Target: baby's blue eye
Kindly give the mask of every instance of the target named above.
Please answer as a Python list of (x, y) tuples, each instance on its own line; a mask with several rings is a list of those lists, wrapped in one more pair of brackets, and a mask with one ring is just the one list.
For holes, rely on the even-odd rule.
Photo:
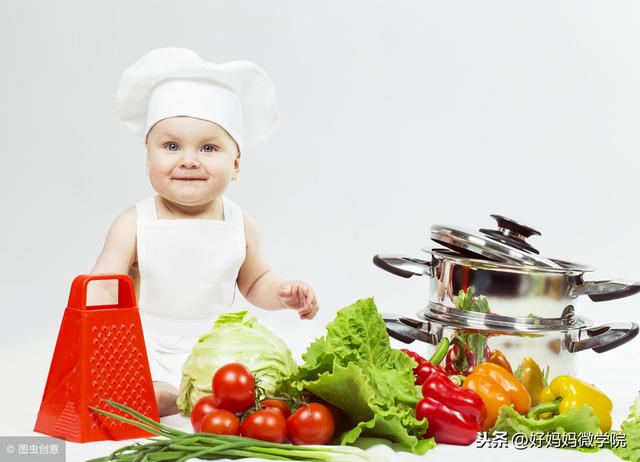
[(167, 143), (165, 146), (166, 149), (170, 151), (177, 151), (178, 149), (178, 145), (174, 143)]
[(203, 151), (208, 153), (215, 152), (216, 150), (216, 148), (214, 146), (210, 145), (204, 145), (202, 149)]

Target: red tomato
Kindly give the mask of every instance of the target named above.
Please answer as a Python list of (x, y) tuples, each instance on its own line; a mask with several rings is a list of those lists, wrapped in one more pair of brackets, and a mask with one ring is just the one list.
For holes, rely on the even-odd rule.
[(286, 440), (287, 434), (287, 422), (283, 416), (279, 411), (268, 409), (264, 409), (255, 412), (247, 417), (242, 424), (241, 429), (241, 435), (250, 438), (276, 443), (282, 443)]
[(287, 419), (287, 428), (289, 439), (293, 444), (325, 444), (329, 442), (333, 436), (335, 428), (335, 422), (333, 416), (327, 407), (319, 403), (310, 403), (300, 408)]
[(205, 415), (200, 424), (200, 432), (216, 434), (237, 435), (239, 434), (240, 423), (237, 417), (231, 412), (221, 409), (215, 409)]
[(193, 407), (191, 413), (191, 420), (192, 426), (195, 432), (199, 432), (201, 422), (204, 416), (213, 410), (218, 408), (214, 399), (213, 396), (204, 396), (197, 401)]
[(230, 363), (218, 369), (214, 375), (212, 383), (213, 396), (218, 407), (235, 413), (243, 412), (255, 405), (256, 392), (254, 379), (249, 369), (243, 365), (238, 363)]
[(291, 414), (291, 412), (287, 405), (284, 401), (276, 399), (268, 399), (261, 401), (260, 405), (262, 409), (268, 409), (275, 410), (281, 413), (286, 420)]

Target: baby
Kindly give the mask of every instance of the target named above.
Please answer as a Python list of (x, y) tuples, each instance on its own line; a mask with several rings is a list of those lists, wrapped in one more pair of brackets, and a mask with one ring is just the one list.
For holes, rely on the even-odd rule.
[(176, 401), (182, 367), (198, 337), (209, 330), (216, 317), (232, 305), (236, 286), (249, 303), (265, 309), (295, 309), (301, 319), (312, 319), (319, 309), (314, 289), (304, 282), (287, 280), (272, 271), (261, 250), (259, 233), (255, 223), (239, 206), (223, 195), (230, 182), (238, 178), (241, 154), (246, 146), (267, 140), (278, 118), (272, 82), (262, 68), (248, 62), (207, 63), (189, 49), (165, 48), (149, 52), (125, 71), (118, 89), (117, 102), (119, 115), (126, 125), (145, 138), (147, 152), (146, 172), (157, 194), (124, 211), (112, 224), (92, 273), (128, 273), (134, 279), (155, 394), (161, 416), (177, 413)]

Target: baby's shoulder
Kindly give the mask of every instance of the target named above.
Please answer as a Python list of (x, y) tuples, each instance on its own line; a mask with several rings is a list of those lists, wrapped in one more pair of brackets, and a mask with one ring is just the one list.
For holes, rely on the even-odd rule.
[(257, 231), (257, 226), (255, 220), (244, 210), (242, 210), (243, 224), (246, 233), (247, 232), (253, 232)]
[(126, 209), (117, 216), (113, 223), (111, 227), (111, 232), (120, 237), (135, 235), (136, 233), (136, 227), (137, 215), (136, 208), (137, 207), (133, 206)]
[(136, 205), (129, 207), (122, 212), (116, 219), (117, 223), (118, 221), (124, 224), (136, 224), (137, 216)]
[(248, 214), (244, 210), (242, 211), (243, 217), (243, 223), (245, 238), (246, 243), (247, 247), (253, 247), (258, 245), (260, 241), (260, 233), (257, 225), (254, 219)]

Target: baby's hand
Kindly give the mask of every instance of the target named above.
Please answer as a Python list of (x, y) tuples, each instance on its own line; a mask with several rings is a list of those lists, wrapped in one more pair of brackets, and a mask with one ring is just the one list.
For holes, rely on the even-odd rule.
[(301, 281), (286, 281), (279, 286), (278, 291), (278, 295), (281, 305), (285, 308), (297, 309), (300, 319), (313, 319), (319, 308), (314, 289), (307, 284)]

